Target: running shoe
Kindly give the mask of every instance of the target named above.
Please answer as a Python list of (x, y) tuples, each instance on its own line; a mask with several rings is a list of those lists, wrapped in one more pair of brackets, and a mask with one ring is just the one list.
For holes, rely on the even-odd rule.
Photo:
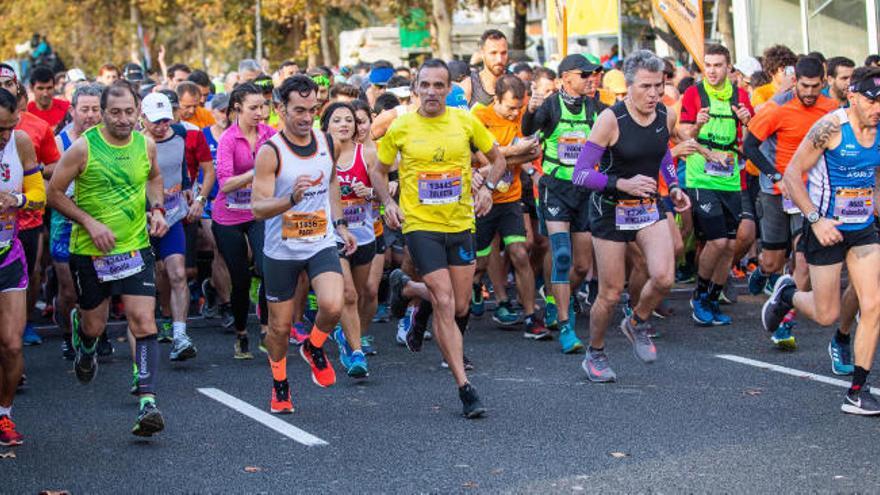
[(130, 384), (130, 394), (136, 396), (139, 394), (139, 381), (138, 368), (136, 363), (132, 363), (132, 378)]
[(427, 325), (419, 325), (417, 322), (415, 317), (418, 313), (418, 307), (413, 307), (414, 309), (410, 317), (410, 324), (404, 335), (404, 343), (410, 352), (419, 352), (422, 350), (424, 341), (430, 338), (430, 333), (427, 332)]
[(692, 309), (692, 319), (700, 326), (713, 326), (714, 316), (708, 300), (708, 294), (695, 294), (690, 299), (690, 305)]
[(159, 343), (173, 343), (173, 328), (172, 323), (168, 320), (164, 319), (158, 322), (158, 332), (157, 339)]
[(728, 315), (724, 314), (721, 310), (719, 301), (709, 301), (709, 307), (712, 313), (712, 326), (719, 326), (730, 325), (732, 322), (732, 318)]
[(173, 345), (170, 354), (170, 361), (184, 361), (190, 359), (195, 358), (197, 354), (197, 350), (190, 338), (185, 332), (178, 338), (173, 340)]
[(481, 317), (485, 312), (485, 300), (483, 292), (482, 284), (474, 284), (472, 291), (472, 298), (470, 306), (470, 311), (473, 316), (477, 317)]
[(323, 348), (314, 347), (310, 341), (307, 339), (299, 349), (300, 355), (309, 365), (311, 370), (311, 377), (313, 382), (320, 387), (328, 387), (334, 385), (336, 378), (332, 365), (327, 359)]
[(662, 320), (670, 317), (674, 315), (675, 313), (674, 309), (669, 305), (668, 301), (665, 299), (660, 302), (660, 304), (653, 310), (652, 315), (657, 318)]
[(350, 365), (347, 369), (348, 376), (357, 379), (363, 379), (369, 376), (368, 364), (364, 353), (360, 350), (351, 352)]
[(785, 316), (791, 308), (791, 306), (783, 302), (780, 297), (782, 291), (795, 286), (795, 280), (789, 275), (783, 275), (775, 283), (771, 297), (763, 304), (761, 315), (764, 329), (769, 332), (774, 332), (782, 322)]
[[(463, 359), (464, 370), (471, 371), (475, 368), (471, 360), (464, 354)], [(441, 362), (441, 368), (448, 369), (449, 365), (444, 358)]]
[(274, 414), (289, 414), (294, 412), (294, 408), (290, 396), (289, 384), (287, 380), (281, 381), (273, 381), (273, 386), (270, 401), (270, 412)]
[(249, 350), (249, 338), (246, 336), (237, 336), (234, 346), (234, 359), (241, 360), (247, 360), (254, 359), (253, 354)]
[(232, 327), (235, 320), (233, 314), (232, 315), (231, 303), (220, 303), (220, 311), (221, 327), (228, 329)]
[(258, 307), (259, 307), (259, 295), (261, 280), (256, 277), (251, 277), (249, 292), (249, 296), (251, 303)]
[(792, 331), (797, 322), (790, 320), (788, 321), (783, 321), (771, 336), (772, 343), (779, 349), (785, 351), (792, 351), (796, 350), (797, 346), (795, 337), (792, 335)]
[(83, 344), (80, 333), (80, 326), (79, 313), (73, 314), (71, 321), (73, 326), (72, 343), (76, 353), (74, 361), (74, 369), (76, 376), (80, 383), (85, 384), (90, 383), (94, 378), (97, 372), (98, 363), (95, 354), (97, 344), (94, 344), (91, 349), (86, 349)]
[(108, 332), (106, 328), (98, 338), (96, 352), (98, 357), (106, 357), (114, 355), (115, 350), (109, 338)]
[(264, 354), (268, 354), (268, 349), (265, 342), (266, 338), (266, 334), (265, 333), (261, 333), (258, 346), (258, 350)]
[(619, 326), (621, 330), (631, 343), (633, 348), (634, 355), (640, 360), (645, 363), (651, 363), (657, 360), (657, 353), (656, 348), (648, 333), (648, 329), (649, 325), (645, 322), (633, 326), (633, 319), (624, 319)]
[(582, 342), (577, 336), (572, 328), (572, 323), (570, 320), (567, 325), (560, 330), (559, 341), (561, 345), (561, 351), (565, 354), (573, 354), (581, 351), (584, 347)]
[(741, 267), (735, 264), (731, 269), (730, 274), (734, 279), (741, 280), (745, 280), (747, 276), (746, 271)]
[(545, 306), (544, 311), (545, 324), (548, 329), (558, 329), (558, 310), (556, 304), (551, 302), (547, 302)]
[(552, 333), (546, 328), (545, 328), (543, 323), (539, 317), (535, 315), (535, 316), (526, 319), (525, 324), (526, 328), (523, 334), (523, 338), (534, 340), (552, 340)]
[(337, 343), (339, 351), (339, 360), (344, 369), (348, 370), (351, 365), (351, 358), (353, 351), (348, 342), (341, 326), (338, 323), (332, 334), (332, 339)]
[(499, 303), (493, 313), (492, 319), (497, 324), (504, 327), (514, 326), (520, 322), (521, 316), (512, 306), (509, 301), (504, 301)]
[(724, 286), (721, 294), (719, 300), (721, 303), (731, 305), (737, 303), (738, 299), (738, 290), (734, 284), (734, 280), (732, 276), (729, 275), (727, 280)]
[(377, 354), (374, 344), (374, 336), (361, 336), (361, 348), (365, 355), (371, 356)]
[(411, 305), (406, 308), (405, 315), (398, 321), (396, 339), (397, 343), (403, 346), (407, 346), (407, 336), (411, 331), (414, 324), (415, 316), (417, 312), (417, 306)]
[(608, 358), (604, 350), (601, 351), (590, 348), (585, 358), (582, 363), (582, 368), (586, 373), (589, 380), (593, 382), (601, 383), (612, 382), (616, 381), (616, 373), (611, 369)]
[(620, 303), (622, 314), (623, 312), (624, 319), (631, 318), (632, 318), (633, 312), (634, 312), (633, 308), (632, 308), (627, 299), (627, 301), (623, 301)]
[[(578, 309), (581, 310), (590, 306), (590, 291), (588, 286), (586, 282), (583, 282), (577, 291), (575, 295), (575, 299), (578, 304)], [(583, 311), (577, 311), (580, 313)]]
[(29, 322), (27, 322), (23, 332), (22, 341), (23, 345), (28, 346), (38, 345), (42, 344), (42, 338), (37, 334), (33, 325)]
[(388, 304), (384, 303), (380, 303), (377, 307), (377, 311), (372, 320), (373, 323), (385, 323), (390, 321), (391, 315), (390, 308)]
[(164, 420), (161, 413), (157, 407), (154, 400), (142, 400), (142, 402), (136, 422), (132, 430), (132, 434), (143, 437), (149, 437), (156, 433), (161, 432), (164, 428)]
[(204, 301), (201, 306), (200, 311), (201, 315), (206, 319), (212, 319), (218, 315), (218, 295), (216, 290), (211, 283), (209, 279), (206, 278), (201, 285), (202, 292), (204, 296)]
[(463, 416), (468, 419), (473, 419), (478, 418), (486, 414), (486, 409), (481, 402), (474, 388), (470, 383), (466, 383), (465, 385), (459, 388), (459, 396), (463, 406), (462, 413)]
[(75, 359), (76, 353), (73, 347), (72, 342), (72, 336), (66, 333), (63, 337), (61, 346), (62, 352), (62, 357), (67, 360), (71, 360)]
[(0, 415), (0, 446), (19, 446), (23, 444), (24, 437), (16, 430), (16, 426), (9, 416), (4, 414), (5, 415)]
[(23, 392), (28, 389), (28, 382), (27, 377), (25, 373), (22, 373), (18, 384), (16, 389), (16, 393), (20, 393)]
[(303, 322), (295, 322), (291, 327), (289, 338), (289, 343), (298, 346), (309, 337), (309, 330)]
[(828, 353), (831, 359), (832, 374), (844, 376), (853, 374), (854, 368), (849, 344), (845, 344), (839, 343), (833, 336), (828, 346)]
[(841, 411), (848, 414), (868, 416), (880, 415), (880, 403), (870, 392), (870, 386), (866, 384), (859, 390), (855, 391), (851, 390), (847, 392), (843, 403), (841, 406)]
[(764, 275), (760, 268), (757, 268), (749, 274), (748, 281), (748, 290), (751, 295), (760, 295), (768, 284), (768, 277)]
[(407, 308), (408, 300), (402, 295), (402, 291), (411, 278), (399, 268), (392, 271), (389, 276), (390, 307), (391, 315), (397, 318), (402, 318)]

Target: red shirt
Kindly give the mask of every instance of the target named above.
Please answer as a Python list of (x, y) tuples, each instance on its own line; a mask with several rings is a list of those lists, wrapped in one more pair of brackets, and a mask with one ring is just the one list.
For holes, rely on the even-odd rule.
[[(56, 144), (52, 130), (47, 122), (27, 112), (22, 112), (20, 116), (20, 120), (16, 128), (25, 132), (30, 138), (34, 147), (38, 163), (43, 166), (57, 162), (61, 156)], [(21, 210), (18, 215), (18, 225), (20, 230), (32, 229), (41, 226), (43, 222), (43, 210)]]
[(213, 162), (211, 152), (204, 134), (199, 128), (187, 122), (181, 122), (184, 126), (186, 130), (185, 149), (185, 157), (187, 168), (191, 183), (193, 183), (197, 180), (199, 169), (199, 164), (203, 162)]
[(53, 129), (63, 120), (67, 113), (70, 106), (69, 101), (53, 98), (51, 107), (47, 110), (40, 110), (34, 101), (29, 101), (27, 105), (27, 112), (31, 113), (47, 122)]

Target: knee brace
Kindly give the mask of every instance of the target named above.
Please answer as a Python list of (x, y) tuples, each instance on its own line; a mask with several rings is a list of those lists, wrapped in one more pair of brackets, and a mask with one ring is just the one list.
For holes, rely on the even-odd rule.
[(569, 284), (569, 273), (571, 266), (571, 257), (572, 259), (570, 234), (567, 232), (560, 232), (549, 235), (552, 252), (552, 266), (551, 283), (556, 284)]

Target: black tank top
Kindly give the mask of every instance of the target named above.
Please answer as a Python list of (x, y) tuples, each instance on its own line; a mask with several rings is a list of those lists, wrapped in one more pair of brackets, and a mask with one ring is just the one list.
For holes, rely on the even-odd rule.
[(468, 102), (468, 106), (471, 107), (478, 103), (488, 106), (494, 101), (494, 95), (487, 92), (484, 88), (478, 71), (472, 71), (470, 76), (471, 82), (471, 88), (472, 88), (470, 101)]
[[(620, 178), (630, 178), (640, 174), (658, 180), (661, 163), (668, 149), (669, 133), (667, 118), (667, 108), (661, 103), (657, 103), (655, 120), (647, 126), (643, 126), (634, 121), (624, 102), (620, 101), (610, 108), (618, 120), (619, 136), (617, 142), (609, 148), (606, 154), (607, 160), (601, 165), (603, 173), (616, 176)], [(632, 197), (619, 191), (616, 197), (628, 199)]]

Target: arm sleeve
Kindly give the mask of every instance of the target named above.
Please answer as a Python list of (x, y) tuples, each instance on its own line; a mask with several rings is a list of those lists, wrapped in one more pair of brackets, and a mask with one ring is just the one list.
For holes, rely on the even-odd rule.
[(608, 184), (609, 180), (608, 176), (598, 171), (595, 166), (599, 161), (606, 149), (590, 141), (588, 141), (581, 150), (577, 160), (572, 178), (572, 183), (579, 186), (598, 191), (604, 190)]
[(233, 172), (234, 152), (234, 141), (228, 133), (224, 133), (219, 141), (217, 149), (217, 156), (215, 174), (218, 187), (222, 188), (226, 181), (235, 174)]
[(668, 148), (661, 162), (660, 173), (669, 188), (677, 187), (679, 186), (676, 166), (671, 154), (671, 152)]
[(41, 209), (45, 206), (46, 196), (44, 182), (38, 166), (24, 172), (22, 185), (23, 193), (26, 199), (25, 203), (22, 209)]
[(763, 142), (754, 133), (748, 133), (743, 144), (743, 150), (746, 157), (754, 163), (763, 174), (771, 176), (777, 172), (776, 168), (767, 158), (760, 149), (760, 147)]

